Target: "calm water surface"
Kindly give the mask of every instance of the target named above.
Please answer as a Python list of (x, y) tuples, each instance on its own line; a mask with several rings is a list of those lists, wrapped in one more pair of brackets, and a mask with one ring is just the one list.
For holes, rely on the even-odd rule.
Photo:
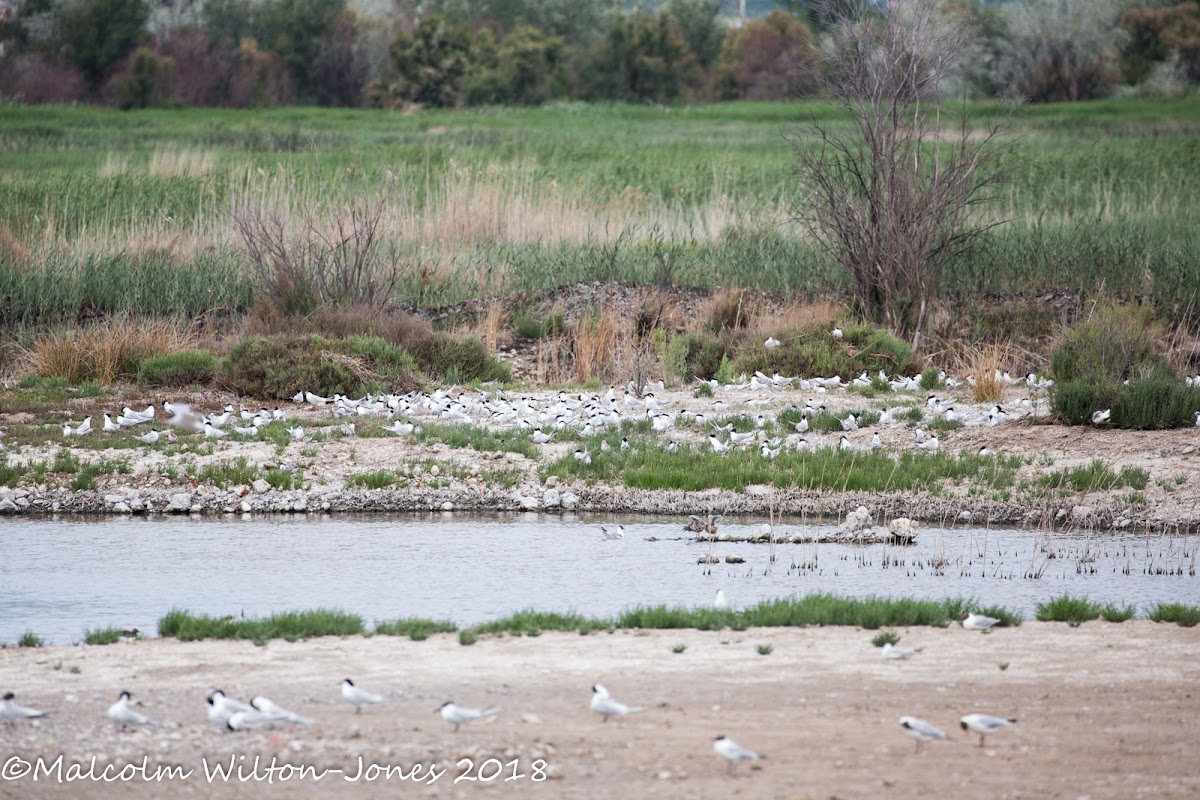
[[(6, 519), (0, 527), (0, 642), (13, 642), (28, 629), (59, 645), (82, 640), (85, 629), (112, 626), (155, 632), (157, 619), (174, 605), (200, 614), (259, 616), (281, 611), (331, 606), (360, 614), (369, 622), (407, 616), (433, 617), (470, 625), (528, 607), (610, 616), (629, 606), (651, 604), (704, 605), (722, 588), (735, 608), (765, 599), (824, 591), (853, 596), (878, 595), (932, 598), (961, 595), (1017, 609), (1032, 619), (1035, 603), (1067, 592), (1145, 610), (1159, 602), (1200, 603), (1200, 578), (1192, 575), (1198, 538), (1116, 533), (1080, 537), (1024, 531), (922, 528), (916, 546), (766, 545), (693, 542), (676, 518), (625, 517), (625, 540), (604, 541), (597, 527), (617, 520), (551, 516), (438, 514), (229, 520), (177, 518)], [(707, 554), (744, 556), (745, 564), (698, 565), (698, 557)], [(757, 524), (722, 524), (722, 531), (752, 530)], [(800, 525), (782, 524), (776, 530), (794, 533)]]

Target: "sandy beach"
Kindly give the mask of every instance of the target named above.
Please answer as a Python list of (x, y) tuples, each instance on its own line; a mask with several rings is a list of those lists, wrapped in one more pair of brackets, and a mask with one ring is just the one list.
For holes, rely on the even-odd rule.
[[(466, 647), (450, 634), (419, 642), (394, 637), (326, 638), (295, 643), (136, 641), (107, 646), (0, 650), (0, 686), (23, 704), (49, 713), (42, 719), (1, 726), (4, 753), (2, 797), (462, 797), (477, 793), (573, 798), (692, 797), (792, 798), (947, 797), (1067, 798), (1197, 797), (1200, 787), (1194, 752), (1200, 737), (1200, 665), (1195, 658), (1200, 630), (1136, 621), (1082, 625), (1031, 622), (985, 635), (955, 627), (901, 629), (902, 644), (922, 649), (906, 661), (884, 661), (870, 642), (874, 632), (849, 628), (755, 629), (740, 632), (660, 631), (488, 638)], [(205, 697), (217, 687), (243, 702), (258, 693), (313, 719), (316, 724), (231, 733), (209, 724)], [(122, 734), (104, 713), (123, 688), (156, 724)], [(974, 711), (1019, 719), (978, 749), (978, 738), (959, 731), (958, 718)], [(603, 682), (618, 700), (647, 710), (605, 723), (588, 709), (592, 683)], [(497, 715), (457, 732), (433, 712), (448, 699), (467, 706), (497, 706)], [(710, 744), (721, 733), (768, 757), (729, 774)], [(930, 721), (953, 737), (919, 753), (897, 723), (906, 713)], [(337, 688), (345, 676), (389, 699), (355, 714)], [(81, 773), (118, 779), (66, 781), (71, 762), (81, 762)], [(53, 773), (34, 782), (28, 773), (40, 757)], [(229, 778), (209, 776), (217, 763), (236, 768)]]

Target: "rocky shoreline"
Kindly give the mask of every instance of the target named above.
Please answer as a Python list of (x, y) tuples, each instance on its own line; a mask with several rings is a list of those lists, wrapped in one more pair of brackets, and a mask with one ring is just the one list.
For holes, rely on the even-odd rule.
[[(1129, 530), (1152, 532), (1192, 533), (1200, 531), (1200, 510), (1163, 517), (1156, 508), (1134, 508), (1122, 502), (1070, 505), (1047, 502), (1040, 505), (907, 493), (887, 494), (818, 492), (753, 486), (743, 493), (721, 490), (697, 492), (639, 490), (605, 485), (525, 486), (512, 489), (456, 482), (441, 488), (350, 489), (320, 486), (308, 489), (278, 490), (261, 480), (253, 485), (222, 489), (204, 485), (193, 489), (109, 489), (105, 491), (0, 487), (0, 514), (28, 516), (55, 515), (200, 515), (428, 512), (513, 512), (631, 514), (663, 516), (716, 513), (762, 519), (779, 518), (817, 522), (840, 520), (862, 505), (883, 522), (904, 516), (927, 525), (1007, 526), (1030, 529)], [(721, 534), (719, 540), (751, 540), (755, 537)]]

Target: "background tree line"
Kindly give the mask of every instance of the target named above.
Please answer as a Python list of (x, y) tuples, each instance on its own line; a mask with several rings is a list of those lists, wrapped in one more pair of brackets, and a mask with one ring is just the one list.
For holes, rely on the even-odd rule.
[[(720, 0), (670, 0), (652, 9), (640, 4), (634, 10), (617, 0), (425, 0), (396, 0), (384, 11), (371, 11), (343, 0), (18, 0), (0, 0), (0, 95), (29, 103), (90, 102), (124, 107), (318, 105), (355, 107), (532, 105), (558, 99), (667, 103), (728, 99), (769, 100), (817, 93), (825, 22), (804, 0), (784, 0), (775, 11), (739, 26), (722, 14)], [(966, 18), (973, 33), (972, 53), (951, 91), (981, 96), (1011, 95), (1039, 101), (1091, 99), (1125, 91), (1168, 96), (1190, 93), (1200, 80), (1200, 2), (1105, 0), (944, 0), (945, 11)]]

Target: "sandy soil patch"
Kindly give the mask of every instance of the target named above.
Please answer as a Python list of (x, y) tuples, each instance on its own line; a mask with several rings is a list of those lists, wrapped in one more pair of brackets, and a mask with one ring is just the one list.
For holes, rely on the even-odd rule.
[[(851, 629), (757, 629), (741, 632), (665, 631), (488, 639), (466, 648), (450, 635), (419, 642), (383, 637), (269, 643), (144, 641), (110, 646), (0, 651), (0, 688), (52, 714), (42, 721), (0, 728), (6, 760), (63, 754), (69, 759), (178, 765), (195, 771), (191, 778), (160, 783), (58, 784), (25, 780), (0, 782), (0, 797), (325, 797), (467, 797), (476, 793), (564, 798), (855, 798), (999, 797), (1014, 798), (1200, 797), (1200, 775), (1195, 758), (1200, 735), (1199, 630), (1137, 621), (1122, 624), (1088, 623), (1080, 628), (1034, 622), (984, 635), (956, 628), (902, 630), (904, 645), (924, 648), (909, 661), (883, 661), (869, 642), (873, 632)], [(269, 785), (261, 780), (205, 782), (201, 759), (220, 761), (257, 754), (282, 764), (359, 772), (359, 764), (436, 764), (450, 770), (430, 786), (383, 780), (353, 784), (337, 773)], [(243, 700), (258, 692), (317, 720), (315, 727), (233, 734), (219, 731), (206, 721), (204, 697), (215, 687)], [(535, 758), (547, 761), (550, 780), (453, 784), (461, 757), (480, 764), (491, 756), (531, 776)], [(103, 712), (121, 689), (130, 689), (158, 726), (118, 734)], [(732, 778), (711, 751), (711, 739), (722, 733), (769, 756), (756, 770), (743, 765)], [(1018, 725), (991, 738), (984, 750), (957, 728), (959, 715), (979, 711), (1017, 718)], [(445, 700), (501, 707), (498, 716), (457, 733), (432, 712)], [(646, 712), (604, 724), (587, 708), (592, 684), (600, 680), (625, 703), (647, 707)], [(896, 722), (907, 713), (941, 726), (955, 739), (918, 754)], [(358, 715), (339, 697), (338, 682), (346, 676), (393, 698)], [(775, 648), (767, 657), (755, 652), (760, 643)]]

